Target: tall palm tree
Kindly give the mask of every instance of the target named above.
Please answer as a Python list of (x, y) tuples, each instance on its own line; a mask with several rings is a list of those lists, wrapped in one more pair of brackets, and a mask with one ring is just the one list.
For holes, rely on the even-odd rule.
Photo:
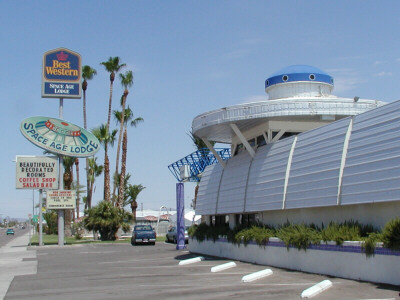
[(101, 126), (92, 130), (92, 132), (103, 146), (104, 148), (105, 153), (104, 160), (104, 200), (109, 201), (110, 201), (110, 170), (108, 154), (108, 147), (109, 145), (113, 146), (115, 141), (115, 137), (117, 133), (116, 129), (114, 130), (110, 133), (106, 124), (102, 124)]
[[(71, 186), (71, 190), (75, 190), (76, 192), (77, 197), (76, 202), (76, 217), (79, 218), (79, 211), (80, 203), (80, 199), (79, 195), (86, 192), (85, 186), (79, 184), (78, 179), (77, 180), (72, 182)], [(77, 179), (78, 177), (78, 172), (77, 174)], [(84, 196), (83, 198), (85, 198)]]
[[(125, 110), (126, 102), (128, 94), (129, 94), (128, 87), (131, 87), (133, 84), (133, 75), (132, 71), (128, 71), (124, 74), (119, 74), (120, 80), (121, 80), (121, 84), (124, 88), (124, 92), (122, 97), (121, 100), (122, 112), (126, 111)], [(121, 145), (121, 141), (123, 133), (124, 120), (125, 114), (121, 114), (120, 124), (120, 128), (117, 147), (116, 160), (116, 165), (115, 174), (117, 175), (119, 172), (119, 158)], [(113, 198), (115, 195), (116, 187), (116, 183), (114, 180), (113, 193)]]
[(97, 164), (97, 157), (93, 157), (88, 160), (89, 162), (89, 185), (87, 189), (88, 191), (88, 195), (86, 201), (85, 209), (93, 207), (92, 206), (92, 200), (93, 190), (95, 179), (96, 177), (100, 176), (103, 171), (103, 166)]
[[(76, 169), (76, 176), (77, 186), (79, 186), (79, 159), (75, 157), (74, 162)], [(76, 191), (77, 200), (76, 201), (76, 213), (78, 219), (79, 217), (79, 209), (80, 195), (80, 191), (78, 188)]]
[(115, 77), (115, 76), (122, 68), (126, 66), (126, 64), (120, 64), (120, 59), (117, 55), (117, 57), (109, 57), (109, 61), (101, 62), (101, 66), (102, 65), (105, 67), (106, 71), (110, 73), (110, 89), (109, 106), (108, 111), (107, 128), (109, 132), (110, 125), (110, 121), (112, 109), (112, 98), (113, 84)]
[[(96, 70), (87, 65), (86, 65), (82, 67), (82, 75), (83, 81), (82, 85), (83, 95), (83, 110), (84, 128), (87, 129), (86, 105), (86, 93), (87, 87), (88, 85), (87, 80), (91, 80), (97, 74)], [(86, 178), (87, 188), (89, 185), (89, 173), (88, 175), (89, 165), (88, 158), (85, 159), (86, 169)], [(77, 210), (78, 212), (79, 215), (79, 206)], [(87, 193), (89, 192), (87, 189)], [(88, 197), (88, 193), (87, 196), (85, 197)]]
[[(63, 156), (63, 162), (64, 172), (63, 176), (64, 188), (66, 190), (71, 190), (73, 179), (73, 168), (72, 168), (74, 164), (75, 158), (67, 156)], [(65, 236), (72, 236), (71, 224), (72, 220), (72, 216), (73, 210), (69, 209), (65, 210), (64, 223), (64, 230)]]
[(124, 206), (130, 204), (133, 216), (134, 223), (136, 220), (136, 210), (138, 205), (137, 204), (137, 199), (138, 195), (145, 187), (140, 184), (138, 185), (128, 185), (128, 187), (126, 193), (128, 195), (128, 199), (127, 200), (124, 204)]
[[(143, 118), (139, 117), (138, 118), (134, 118), (132, 110), (128, 107), (125, 111), (125, 115), (123, 123), (124, 123), (124, 132), (122, 144), (122, 149), (121, 170), (120, 177), (119, 190), (119, 194), (118, 203), (121, 205), (123, 201), (123, 198), (125, 186), (123, 184), (126, 171), (127, 151), (128, 140), (127, 133), (127, 128), (128, 122), (131, 126), (135, 127), (140, 123), (144, 121)], [(120, 121), (122, 124), (122, 117)]]

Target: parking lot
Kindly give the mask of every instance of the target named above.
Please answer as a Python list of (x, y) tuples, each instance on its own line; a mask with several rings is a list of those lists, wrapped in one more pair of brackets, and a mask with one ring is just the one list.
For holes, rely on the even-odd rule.
[[(186, 250), (176, 251), (174, 245), (161, 242), (157, 242), (156, 246), (132, 246), (128, 244), (93, 244), (61, 247), (55, 246), (33, 247), (38, 261), (37, 275), (16, 276), (9, 287), (5, 299), (144, 299), (274, 299), (300, 299), (302, 291), (326, 279), (332, 280), (333, 286), (313, 299), (400, 299), (398, 287), (373, 284), (279, 269), (236, 261), (236, 267), (216, 273), (211, 273), (211, 268), (229, 262), (226, 260), (209, 257), (197, 263), (180, 266), (178, 261), (197, 256), (191, 254)], [(274, 272), (270, 276), (248, 283), (241, 282), (242, 276), (268, 268)]]

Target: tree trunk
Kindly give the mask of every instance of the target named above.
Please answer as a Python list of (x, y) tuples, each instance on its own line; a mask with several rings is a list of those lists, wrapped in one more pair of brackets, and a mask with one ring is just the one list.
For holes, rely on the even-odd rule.
[(110, 90), (109, 105), (108, 112), (107, 127), (108, 131), (110, 127), (110, 121), (112, 109), (112, 99), (113, 87), (113, 83), (115, 76), (114, 72), (113, 71), (110, 75)]
[(138, 206), (136, 201), (135, 201), (131, 203), (131, 208), (133, 216), (133, 222), (136, 223), (136, 211)]
[[(73, 210), (69, 209), (68, 210), (64, 210), (64, 235), (67, 237), (71, 237), (72, 235), (72, 231), (71, 224), (72, 220)], [(64, 189), (69, 190), (71, 190), (71, 186), (72, 184), (73, 178), (71, 170), (68, 170), (67, 172), (66, 170), (63, 176), (64, 182)]]
[[(82, 85), (83, 93), (83, 112), (84, 128), (87, 129), (87, 125), (86, 106), (86, 96), (87, 82), (85, 79)], [(87, 156), (85, 160), (86, 166), (86, 174), (87, 190), (87, 194), (86, 192), (87, 197), (87, 201), (85, 205), (85, 209), (90, 208), (89, 203), (89, 182), (90, 184), (89, 175), (89, 163), (88, 158)]]
[(106, 143), (105, 148), (104, 169), (104, 200), (106, 201), (110, 201), (110, 171), (109, 167), (108, 150), (108, 146)]
[[(116, 159), (115, 178), (118, 176), (119, 166), (119, 160), (121, 144), (121, 140), (123, 132), (124, 122), (125, 109), (127, 94), (128, 96), (128, 91), (126, 88), (123, 95), (122, 108), (122, 110), (120, 124), (120, 128), (117, 147)], [(116, 191), (116, 180), (114, 180), (113, 191), (113, 199), (114, 199)], [(121, 178), (120, 181), (121, 183)]]
[(121, 170), (119, 186), (119, 195), (118, 199), (119, 207), (123, 208), (122, 207), (124, 199), (125, 179), (126, 170), (127, 150), (127, 130), (125, 126), (125, 128), (123, 137), (122, 148), (122, 155)]

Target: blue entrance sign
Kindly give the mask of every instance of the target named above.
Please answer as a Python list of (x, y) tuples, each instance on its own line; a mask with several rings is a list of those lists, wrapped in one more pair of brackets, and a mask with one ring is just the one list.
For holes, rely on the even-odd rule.
[(42, 91), (42, 97), (57, 98), (81, 98), (81, 56), (75, 52), (65, 48), (57, 48), (57, 49), (46, 52), (43, 57)]

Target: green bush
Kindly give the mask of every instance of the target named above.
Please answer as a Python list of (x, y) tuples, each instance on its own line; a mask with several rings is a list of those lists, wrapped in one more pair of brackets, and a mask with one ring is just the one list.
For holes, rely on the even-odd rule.
[(83, 237), (84, 229), (84, 225), (83, 221), (77, 221), (72, 224), (73, 232), (74, 232), (74, 236), (77, 240), (81, 240)]
[(384, 247), (386, 247), (392, 250), (400, 250), (400, 218), (398, 217), (386, 223), (382, 231), (382, 241), (384, 245)]
[(84, 220), (84, 225), (86, 229), (95, 231), (99, 231), (101, 240), (104, 241), (116, 240), (116, 234), (118, 230), (125, 223), (129, 223), (132, 219), (132, 214), (128, 213), (123, 209), (116, 207), (114, 207), (112, 203), (108, 201), (102, 201), (97, 205), (85, 211), (86, 215), (87, 215)]
[(364, 243), (362, 244), (362, 248), (364, 251), (367, 257), (375, 256), (374, 255), (375, 253), (376, 243), (382, 240), (382, 238), (381, 234), (373, 232), (372, 232), (365, 238), (363, 238)]
[(326, 242), (329, 241), (335, 241), (337, 245), (342, 245), (344, 241), (354, 241), (361, 240), (360, 232), (360, 228), (357, 226), (353, 224), (339, 224), (332, 222), (325, 228), (321, 231), (321, 236), (322, 240)]
[(263, 226), (264, 227), (257, 226), (253, 226), (250, 228), (246, 228), (241, 230), (235, 234), (235, 243), (239, 245), (242, 241), (245, 246), (249, 243), (249, 241), (255, 240), (254, 241), (260, 246), (265, 246), (268, 242), (270, 237), (274, 236), (274, 231), (270, 229)]
[(276, 236), (281, 239), (285, 244), (288, 249), (290, 245), (295, 246), (298, 250), (302, 249), (306, 250), (311, 244), (320, 244), (321, 238), (320, 233), (316, 230), (304, 224), (300, 224), (296, 225), (287, 225), (278, 229)]

